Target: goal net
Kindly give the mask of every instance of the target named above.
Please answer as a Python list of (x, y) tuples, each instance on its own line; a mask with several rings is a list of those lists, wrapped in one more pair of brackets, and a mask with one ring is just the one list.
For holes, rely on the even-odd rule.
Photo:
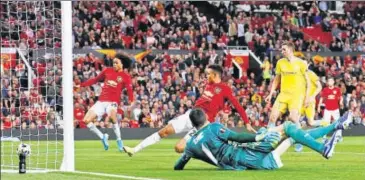
[[(26, 162), (27, 171), (60, 170), (66, 153), (64, 146), (64, 134), (69, 126), (63, 121), (64, 117), (64, 97), (65, 89), (72, 89), (72, 85), (65, 88), (65, 79), (62, 53), (64, 52), (61, 45), (62, 39), (63, 28), (61, 2), (53, 1), (1, 1), (1, 23), (1, 97), (0, 112), (1, 118), (0, 122), (1, 126), (1, 172), (17, 172), (19, 167), (19, 157), (16, 150), (20, 143), (30, 144), (31, 153)], [(71, 2), (68, 10), (71, 12)], [(68, 147), (73, 151), (73, 146)], [(67, 53), (73, 54), (72, 50)], [(73, 130), (71, 134), (73, 139)], [(72, 93), (68, 95), (72, 97)]]

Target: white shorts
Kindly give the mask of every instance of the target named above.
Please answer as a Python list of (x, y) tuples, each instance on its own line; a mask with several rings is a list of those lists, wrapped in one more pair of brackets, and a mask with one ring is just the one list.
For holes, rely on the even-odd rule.
[(339, 109), (333, 110), (329, 110), (325, 109), (324, 111), (324, 115), (323, 117), (324, 121), (329, 122), (331, 122), (331, 117), (333, 117), (335, 122), (337, 120), (340, 118), (340, 113)]
[(111, 112), (111, 110), (117, 110), (117, 108), (118, 106), (116, 102), (102, 102), (98, 101), (89, 109), (91, 110), (98, 116), (97, 120), (100, 121), (105, 113), (106, 114), (109, 116)]
[(193, 129), (193, 126), (189, 117), (190, 111), (192, 110), (188, 110), (183, 114), (177, 117), (167, 123), (172, 125), (174, 129), (176, 134), (184, 132), (187, 132)]

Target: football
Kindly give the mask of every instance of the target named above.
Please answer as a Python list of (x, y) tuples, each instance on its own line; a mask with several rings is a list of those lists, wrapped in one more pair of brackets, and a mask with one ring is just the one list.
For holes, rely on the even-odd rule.
[(19, 145), (17, 149), (17, 153), (18, 155), (22, 154), (27, 156), (31, 154), (31, 150), (30, 145), (23, 143), (19, 144)]

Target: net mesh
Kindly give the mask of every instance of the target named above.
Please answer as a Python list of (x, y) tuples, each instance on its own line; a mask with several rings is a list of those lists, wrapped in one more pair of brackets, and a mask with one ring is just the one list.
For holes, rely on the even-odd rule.
[(1, 1), (1, 25), (1, 105), (1, 162), (1, 169), (17, 169), (19, 161), (16, 149), (20, 143), (25, 143), (30, 145), (32, 151), (31, 155), (27, 158), (27, 169), (59, 169), (62, 161), (63, 152), (62, 131), (62, 66), (60, 50), (61, 44), (61, 9), (60, 2), (55, 1), (51, 2), (47, 1)]

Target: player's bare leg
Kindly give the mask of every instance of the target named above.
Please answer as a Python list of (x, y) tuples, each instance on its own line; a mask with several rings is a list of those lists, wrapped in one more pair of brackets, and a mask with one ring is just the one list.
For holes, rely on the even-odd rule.
[(269, 120), (268, 128), (269, 126), (269, 128), (277, 126), (276, 125), (276, 123), (278, 119), (281, 114), (281, 113), (278, 108), (273, 108), (270, 115)]
[(108, 140), (109, 137), (108, 134), (104, 134), (95, 126), (94, 122), (97, 117), (97, 115), (93, 110), (89, 110), (86, 114), (84, 118), (84, 121), (86, 125), (87, 123), (87, 127), (101, 139), (105, 150), (108, 150), (109, 147)]
[(289, 120), (293, 122), (293, 123), (299, 126), (301, 126), (297, 124), (301, 124), (299, 123), (300, 115), (299, 110), (293, 109), (294, 110), (290, 110), (289, 113)]
[(170, 135), (175, 134), (175, 131), (172, 125), (170, 124), (169, 124), (157, 132), (153, 133), (153, 134), (146, 138), (135, 147), (133, 148), (126, 146), (123, 147), (125, 152), (128, 153), (129, 156), (133, 156), (136, 153), (149, 146), (154, 144), (158, 142), (163, 138), (167, 137)]
[(326, 126), (330, 124), (331, 123), (323, 120), (315, 120), (312, 118), (308, 118), (308, 125), (312, 127), (315, 127)]
[(279, 144), (275, 149), (273, 152), (275, 154), (279, 156), (279, 157), (285, 153), (290, 147), (294, 143), (292, 138), (287, 138)]
[(121, 134), (119, 124), (117, 120), (117, 113), (116, 109), (111, 109), (110, 111), (110, 115), (109, 119), (112, 121), (113, 125), (113, 129), (116, 136), (117, 145), (118, 147), (118, 149), (121, 153), (123, 150), (123, 143), (121, 138)]

